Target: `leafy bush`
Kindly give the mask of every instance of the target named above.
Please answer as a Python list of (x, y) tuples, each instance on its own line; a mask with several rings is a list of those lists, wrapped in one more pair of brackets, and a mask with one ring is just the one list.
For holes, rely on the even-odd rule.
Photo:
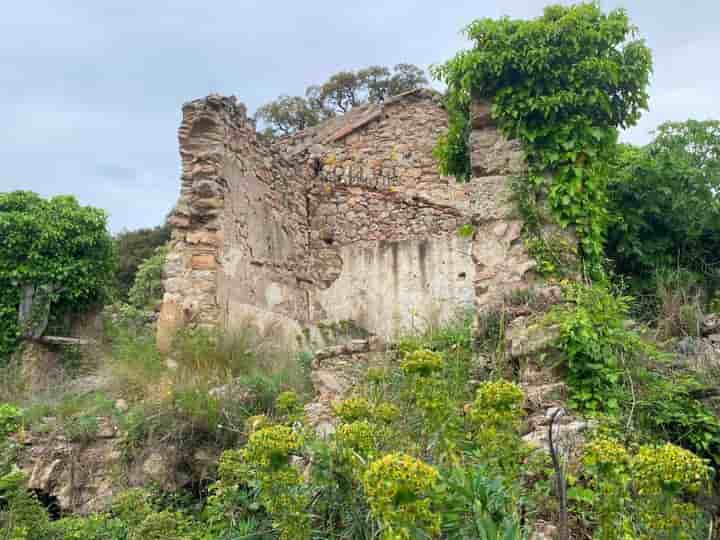
[(700, 456), (711, 460), (720, 471), (720, 418), (695, 396), (704, 390), (703, 386), (693, 379), (686, 377), (678, 377), (652, 376), (641, 390), (638, 402), (638, 412), (640, 424), (646, 431), (673, 443), (688, 449)]
[(336, 415), (344, 422), (349, 423), (365, 419), (368, 419), (372, 417), (372, 407), (366, 398), (356, 396), (347, 399), (335, 405), (334, 408)]
[(565, 285), (564, 296), (568, 304), (554, 309), (550, 315), (550, 320), (559, 325), (560, 334), (557, 344), (566, 361), (568, 372), (567, 380), (571, 390), (570, 401), (573, 406), (587, 410), (617, 412), (620, 406), (618, 392), (626, 365), (630, 365), (643, 355), (653, 354), (652, 349), (641, 341), (637, 334), (625, 328), (624, 323), (629, 313), (631, 297), (613, 294), (607, 285), (600, 283), (590, 286), (574, 283)]
[(653, 141), (642, 148), (623, 146), (614, 163), (609, 193), (609, 207), (613, 217), (608, 235), (607, 254), (613, 262), (617, 273), (627, 276), (643, 291), (651, 290), (653, 285), (647, 278), (657, 272), (675, 271), (681, 268), (703, 277), (711, 291), (717, 287), (720, 277), (714, 269), (720, 244), (720, 207), (717, 196), (720, 179), (720, 121), (690, 121), (679, 123), (669, 122), (658, 127)]
[(439, 479), (439, 475), (436, 469), (410, 456), (394, 452), (371, 463), (363, 477), (363, 486), (373, 514), (383, 525), (382, 538), (389, 540), (405, 540), (425, 536), (433, 536), (439, 532), (441, 517), (432, 510), (433, 492)]
[(416, 375), (425, 377), (442, 369), (444, 365), (442, 357), (437, 353), (430, 351), (420, 349), (407, 354), (401, 364), (401, 368), (406, 375)]
[(1, 441), (14, 432), (20, 427), (20, 420), (22, 416), (20, 409), (12, 405), (4, 403), (0, 403), (0, 441)]
[(272, 426), (255, 432), (250, 438), (246, 447), (242, 453), (242, 459), (246, 466), (245, 470), (251, 482), (255, 482), (259, 490), (259, 496), (273, 521), (273, 525), (279, 530), (281, 540), (310, 540), (310, 517), (307, 510), (310, 500), (301, 476), (297, 469), (290, 464), (290, 456), (300, 452), (304, 442), (302, 437), (287, 426)]
[(118, 255), (117, 285), (119, 298), (122, 302), (127, 300), (129, 292), (136, 280), (136, 274), (142, 262), (154, 256), (157, 249), (167, 243), (170, 239), (170, 228), (166, 223), (165, 225), (152, 228), (146, 228), (130, 231), (123, 231), (117, 234), (114, 239)]
[(469, 425), (473, 431), (472, 435), (478, 445), (478, 452), (488, 466), (494, 467), (497, 473), (513, 474), (519, 464), (522, 451), (519, 434), (520, 422), (525, 413), (522, 407), (525, 400), (524, 393), (517, 384), (503, 380), (481, 383), (477, 391), (476, 399), (467, 409)]
[(529, 21), (480, 19), (470, 24), (464, 32), (475, 44), (471, 50), (461, 52), (445, 64), (434, 70), (434, 76), (446, 83), (450, 125), (448, 134), (439, 141), (436, 156), (440, 161), (441, 172), (465, 179), (470, 171), (468, 145), (470, 103), (476, 97), (493, 100), (492, 115), (506, 134), (523, 142), (529, 167), (529, 183), (533, 188), (546, 187), (549, 203), (560, 225), (574, 225), (580, 237), (583, 254), (597, 271), (603, 254), (603, 239), (608, 218), (607, 199), (607, 160), (614, 152), (618, 129), (633, 125), (647, 106), (647, 88), (651, 66), (650, 51), (642, 41), (633, 39), (636, 32), (623, 9), (604, 14), (596, 2), (575, 5), (547, 7), (541, 17)]
[(690, 452), (671, 444), (641, 446), (634, 456), (619, 442), (606, 438), (600, 438), (590, 442), (586, 448), (585, 461), (586, 470), (596, 491), (592, 499), (594, 510), (598, 520), (597, 537), (601, 540), (618, 538), (618, 534), (630, 538), (674, 538), (683, 539), (698, 538), (702, 531), (697, 525), (701, 510), (687, 499), (709, 485), (711, 470), (702, 459)]
[(58, 319), (68, 313), (78, 312), (107, 299), (110, 293), (116, 259), (111, 238), (107, 230), (107, 215), (99, 209), (80, 206), (74, 197), (60, 196), (46, 200), (31, 192), (18, 191), (10, 193), (0, 193), (0, 359), (6, 360), (14, 350), (19, 336), (40, 337), (51, 319)]
[(168, 251), (168, 247), (161, 247), (156, 250), (154, 254), (139, 264), (136, 272), (134, 281), (128, 293), (128, 302), (133, 306), (140, 309), (155, 309), (158, 304), (162, 299), (164, 290), (162, 280), (162, 274), (165, 261)]
[(441, 494), (438, 505), (442, 510), (442, 528), (447, 538), (460, 540), (470, 538), (477, 538), (485, 540), (523, 540), (524, 536), (517, 501), (504, 484), (502, 478), (493, 478), (485, 468), (476, 465), (465, 468), (456, 467), (445, 473), (439, 490)]

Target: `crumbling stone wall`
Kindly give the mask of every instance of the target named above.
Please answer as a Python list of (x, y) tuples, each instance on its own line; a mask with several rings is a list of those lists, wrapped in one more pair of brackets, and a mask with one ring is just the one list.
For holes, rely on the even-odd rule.
[(184, 325), (226, 326), (232, 322), (252, 318), (256, 324), (267, 324), (267, 313), (293, 321), (305, 320), (308, 310), (303, 278), (308, 266), (308, 222), (304, 180), (298, 168), (258, 138), (253, 122), (247, 118), (245, 108), (236, 99), (213, 96), (187, 103), (183, 108), (183, 119), (179, 131), (180, 152), (182, 160), (182, 179), (180, 199), (170, 220), (173, 227), (172, 244), (165, 268), (165, 292), (158, 327), (158, 345), (167, 350), (175, 330)]
[[(158, 328), (159, 343), (166, 347), (175, 329), (188, 323), (232, 327), (251, 318), (256, 325), (280, 325), (291, 339), (321, 321), (347, 320), (387, 338), (408, 327), (446, 318), (461, 306), (485, 308), (499, 302), (510, 289), (527, 286), (533, 279), (533, 265), (519, 236), (523, 225), (510, 198), (510, 178), (525, 169), (520, 143), (504, 139), (491, 120), (489, 105), (477, 104), (473, 109), (471, 145), (473, 178), (464, 184), (440, 175), (432, 151), (439, 136), (447, 129), (447, 117), (436, 92), (418, 89), (390, 99), (381, 105), (366, 105), (300, 133), (269, 143), (258, 138), (243, 106), (234, 99), (212, 96), (186, 104), (179, 136), (183, 167), (181, 197), (171, 221), (174, 227), (171, 253), (166, 266), (166, 291)], [(458, 228), (473, 223), (475, 234), (461, 238)]]

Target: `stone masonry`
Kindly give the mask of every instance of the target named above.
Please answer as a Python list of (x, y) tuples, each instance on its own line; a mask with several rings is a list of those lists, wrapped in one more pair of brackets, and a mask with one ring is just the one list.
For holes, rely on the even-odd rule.
[[(485, 309), (499, 303), (510, 290), (528, 287), (534, 279), (533, 266), (520, 237), (523, 225), (509, 199), (511, 177), (525, 169), (520, 143), (505, 139), (495, 127), (487, 104), (476, 103), (472, 111), (472, 179), (464, 184), (440, 175), (432, 151), (438, 138), (447, 129), (447, 115), (436, 92), (420, 88), (394, 97), (379, 105), (365, 105), (308, 130), (270, 142), (262, 141), (238, 100), (214, 95), (185, 104), (179, 136), (182, 171), (181, 197), (170, 219), (173, 229), (172, 245), (165, 269), (165, 292), (158, 328), (158, 344), (166, 350), (175, 331), (185, 325), (219, 326), (228, 329), (245, 324), (278, 328), (295, 344), (317, 323), (345, 320), (387, 339), (405, 329), (445, 319), (462, 307)], [(458, 234), (459, 227), (472, 223), (475, 233), (465, 237)]]

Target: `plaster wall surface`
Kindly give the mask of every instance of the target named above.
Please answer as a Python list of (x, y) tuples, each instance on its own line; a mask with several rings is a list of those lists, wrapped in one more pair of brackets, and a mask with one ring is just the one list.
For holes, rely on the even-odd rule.
[(391, 338), (403, 331), (447, 319), (461, 309), (471, 309), (474, 304), (473, 284), (475, 269), (471, 253), (472, 241), (455, 235), (441, 237), (349, 244), (340, 248), (340, 255), (344, 266), (338, 278), (329, 288), (312, 292), (313, 303), (320, 312), (314, 314), (318, 319), (351, 320), (360, 326), (382, 337)]

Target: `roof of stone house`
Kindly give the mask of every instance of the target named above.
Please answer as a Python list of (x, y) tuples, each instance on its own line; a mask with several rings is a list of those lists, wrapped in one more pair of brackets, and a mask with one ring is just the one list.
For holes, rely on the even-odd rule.
[(370, 103), (353, 108), (345, 114), (332, 117), (322, 123), (281, 139), (280, 143), (285, 145), (289, 154), (294, 155), (301, 153), (317, 144), (329, 144), (342, 139), (361, 128), (378, 119), (382, 118), (385, 110), (395, 104), (411, 99), (424, 99), (441, 106), (442, 97), (440, 93), (432, 89), (426, 88), (417, 88), (390, 97), (382, 103)]

